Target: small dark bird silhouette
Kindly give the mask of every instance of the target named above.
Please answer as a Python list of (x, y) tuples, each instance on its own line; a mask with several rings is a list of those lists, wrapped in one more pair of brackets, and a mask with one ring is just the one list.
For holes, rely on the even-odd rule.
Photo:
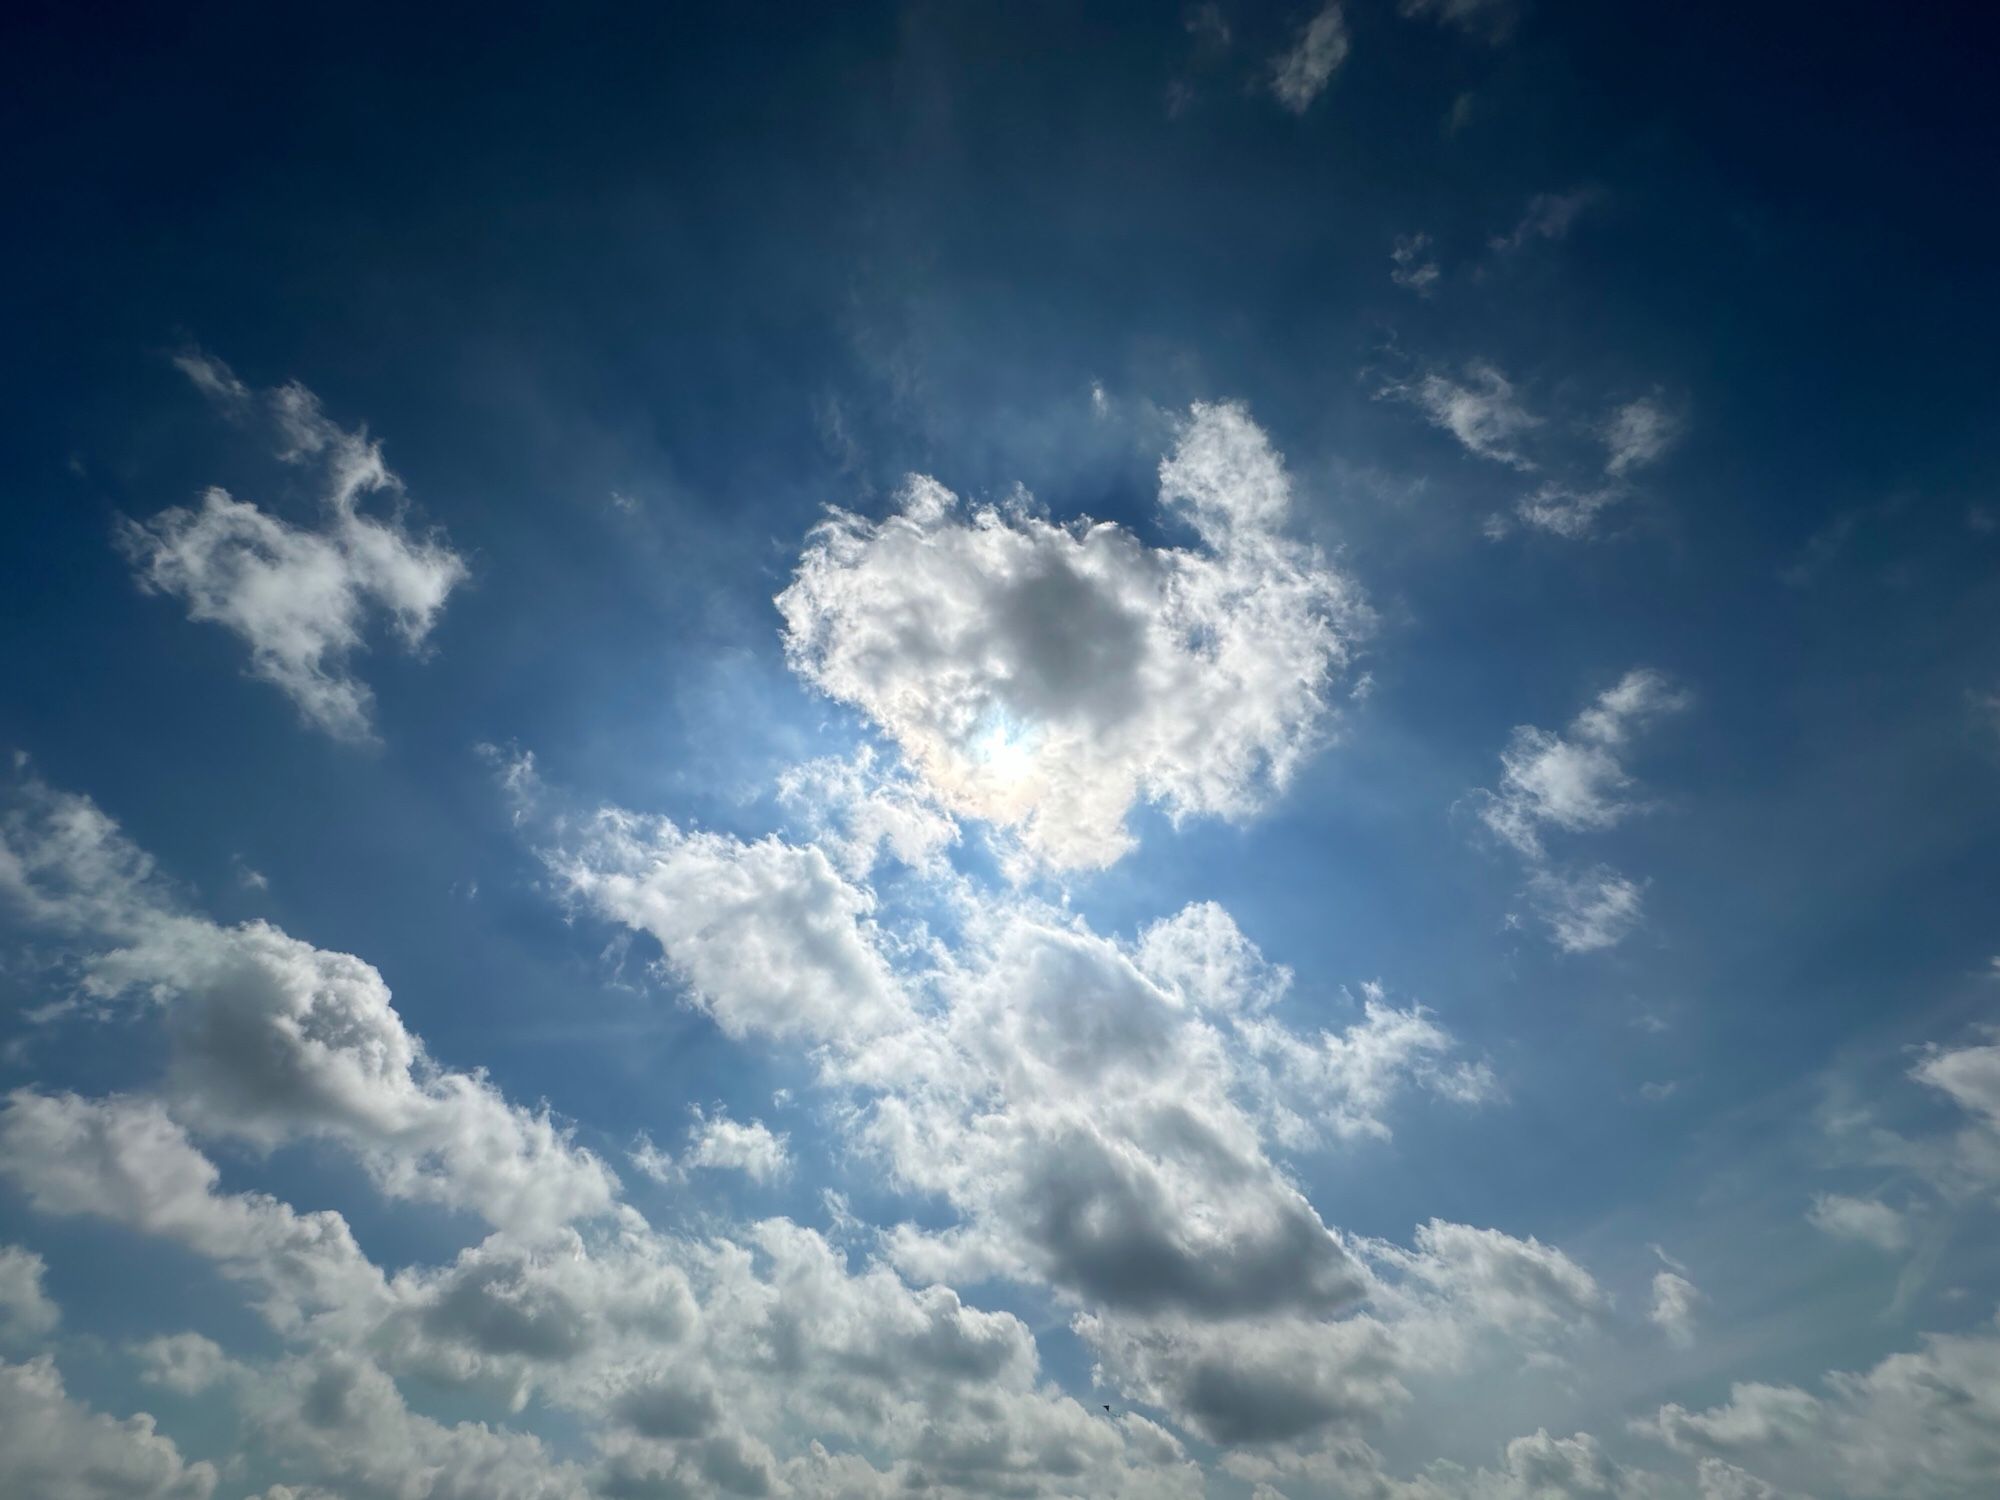
[(1107, 1413), (1111, 1412), (1111, 1408), (1108, 1404), (1104, 1404), (1103, 1408)]

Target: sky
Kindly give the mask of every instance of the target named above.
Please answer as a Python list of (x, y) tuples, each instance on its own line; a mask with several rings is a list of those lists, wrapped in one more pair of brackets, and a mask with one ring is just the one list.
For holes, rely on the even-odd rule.
[(1944, 1500), (2000, 1490), (2000, 477), (1990, 37), (1972, 8), (1379, 0), (1327, 4), (861, 4), (836, 6), (23, 8), (3, 23), (0, 472), (0, 1493), (51, 1500), (1193, 1500)]

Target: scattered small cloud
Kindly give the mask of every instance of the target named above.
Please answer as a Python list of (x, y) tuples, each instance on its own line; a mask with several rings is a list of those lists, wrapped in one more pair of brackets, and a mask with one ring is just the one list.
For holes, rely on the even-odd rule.
[(1587, 537), (1595, 530), (1600, 514), (1621, 500), (1624, 493), (1616, 486), (1577, 488), (1555, 482), (1547, 482), (1517, 502), (1516, 515), (1526, 524), (1571, 540)]
[[(350, 668), (372, 618), (384, 615), (407, 650), (420, 650), (451, 593), (468, 577), (467, 564), (438, 536), (414, 532), (406, 523), (401, 483), (384, 465), (379, 445), (362, 431), (346, 431), (324, 416), (316, 396), (296, 382), (255, 394), (218, 359), (187, 352), (174, 362), (226, 417), (241, 421), (255, 413), (267, 418), (281, 462), (316, 468), (324, 478), (319, 525), (297, 525), (215, 487), (205, 492), (199, 509), (173, 507), (144, 522), (121, 520), (116, 539), (144, 590), (180, 599), (193, 620), (223, 625), (251, 648), (251, 673), (283, 690), (309, 725), (340, 740), (371, 741), (372, 693)], [(363, 513), (362, 498), (385, 493), (395, 502), (386, 518)]]
[(1680, 433), (1681, 421), (1657, 395), (1637, 398), (1616, 409), (1600, 429), (1608, 454), (1604, 472), (1618, 477), (1655, 462), (1670, 448)]
[(1456, 28), (1473, 38), (1497, 45), (1508, 38), (1517, 20), (1517, 0), (1398, 0), (1397, 13), (1405, 19), (1424, 19)]
[(1897, 1253), (1909, 1247), (1910, 1235), (1906, 1218), (1901, 1212), (1878, 1200), (1828, 1193), (1814, 1194), (1807, 1217), (1815, 1227), (1832, 1237), (1870, 1245), (1886, 1253)]
[(1499, 788), (1476, 791), (1471, 801), (1483, 826), (1520, 855), (1528, 867), (1530, 900), (1565, 952), (1590, 952), (1617, 944), (1638, 921), (1642, 886), (1604, 865), (1571, 870), (1553, 863), (1546, 843), (1552, 833), (1571, 835), (1605, 831), (1648, 806), (1632, 796), (1634, 782), (1623, 761), (1635, 733), (1659, 718), (1685, 708), (1690, 698), (1656, 670), (1636, 668), (1599, 696), (1560, 734), (1529, 725), (1517, 726), (1502, 756)]
[(1516, 447), (1516, 440), (1541, 424), (1541, 419), (1528, 411), (1515, 393), (1514, 386), (1498, 367), (1482, 360), (1466, 365), (1462, 380), (1434, 370), (1412, 381), (1394, 382), (1380, 389), (1377, 396), (1406, 401), (1435, 426), (1449, 433), (1472, 455), (1526, 471), (1536, 468)]
[(1322, 93), (1349, 52), (1350, 40), (1340, 4), (1329, 4), (1305, 24), (1292, 47), (1271, 61), (1271, 90), (1282, 106), (1295, 114), (1303, 114)]
[(1431, 236), (1421, 233), (1397, 236), (1391, 252), (1392, 267), (1391, 279), (1394, 284), (1425, 297), (1431, 296), (1442, 273), (1433, 255)]
[(1566, 237), (1586, 208), (1590, 207), (1601, 195), (1593, 188), (1581, 188), (1570, 192), (1558, 194), (1539, 194), (1532, 198), (1523, 216), (1509, 232), (1490, 238), (1488, 247), (1500, 255), (1515, 253), (1538, 241), (1560, 241)]

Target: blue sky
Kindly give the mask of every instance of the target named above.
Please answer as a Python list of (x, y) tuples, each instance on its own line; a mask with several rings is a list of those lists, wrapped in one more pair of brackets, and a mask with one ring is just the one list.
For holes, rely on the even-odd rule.
[(317, 17), (241, 7), (13, 17), (5, 32), (7, 381), (0, 551), (0, 1490), (32, 1496), (343, 1500), (972, 1496), (1478, 1500), (1973, 1497), (2000, 1483), (2000, 934), (2000, 568), (1989, 109), (1977, 21), (1823, 6), (1590, 6), (1530, 0), (1358, 0), (1331, 5), (675, 7)]

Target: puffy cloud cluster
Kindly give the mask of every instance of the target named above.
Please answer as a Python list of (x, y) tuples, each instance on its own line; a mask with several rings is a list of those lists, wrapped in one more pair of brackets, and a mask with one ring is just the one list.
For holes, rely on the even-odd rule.
[(1552, 863), (1545, 841), (1550, 832), (1577, 834), (1607, 830), (1645, 807), (1631, 796), (1633, 781), (1623, 761), (1636, 731), (1690, 701), (1658, 672), (1641, 668), (1629, 672), (1578, 714), (1564, 733), (1518, 725), (1502, 754), (1499, 787), (1474, 793), (1473, 804), (1483, 825), (1519, 854), (1528, 865), (1530, 894), (1561, 949), (1577, 953), (1615, 945), (1638, 920), (1641, 896), (1638, 885), (1605, 866), (1563, 869)]
[[(193, 382), (228, 414), (244, 417), (260, 410), (276, 434), (280, 459), (324, 472), (323, 518), (317, 526), (299, 526), (215, 487), (205, 492), (199, 508), (172, 507), (144, 523), (124, 522), (118, 538), (143, 587), (181, 599), (191, 619), (223, 625), (250, 647), (252, 672), (287, 693), (308, 723), (341, 739), (364, 740), (370, 736), (372, 693), (349, 667), (373, 615), (383, 614), (408, 649), (421, 647), (451, 592), (467, 577), (466, 564), (440, 538), (411, 531), (403, 515), (401, 483), (383, 462), (378, 443), (329, 421), (311, 392), (296, 383), (254, 394), (219, 361), (191, 353), (177, 361)], [(378, 491), (396, 497), (396, 507), (386, 519), (363, 513), (361, 499)]]
[[(1682, 434), (1684, 419), (1659, 393), (1638, 397), (1583, 425), (1598, 441), (1582, 454), (1553, 436), (1573, 424), (1549, 422), (1528, 407), (1509, 378), (1489, 361), (1473, 360), (1457, 375), (1438, 368), (1385, 384), (1377, 395), (1409, 403), (1432, 425), (1450, 434), (1468, 454), (1527, 473), (1549, 474), (1516, 501), (1512, 517), (1521, 523), (1574, 541), (1593, 535), (1604, 512), (1632, 496), (1632, 475), (1662, 458)], [(1494, 240), (1496, 250), (1512, 250), (1534, 237), (1560, 238), (1589, 196), (1539, 197), (1514, 234)], [(1393, 253), (1395, 283), (1424, 292), (1437, 280), (1437, 265), (1423, 259), (1424, 236), (1399, 241)], [(1497, 539), (1512, 529), (1508, 517), (1495, 515), (1486, 522), (1486, 534)]]
[(817, 846), (791, 844), (773, 837), (751, 842), (605, 808), (548, 852), (547, 859), (569, 891), (603, 917), (654, 937), (670, 971), (728, 1035), (833, 1040), (880, 1032), (901, 1023), (907, 1004), (877, 940), (872, 892), (847, 878)]
[(59, 1310), (46, 1294), (42, 1285), (46, 1264), (40, 1255), (17, 1246), (0, 1245), (0, 1344), (32, 1341), (49, 1334), (61, 1320)]
[[(557, 828), (551, 864), (606, 917), (654, 934), (670, 964), (726, 1028), (732, 995), (723, 982), (699, 977), (680, 945), (691, 928), (719, 952), (755, 951), (763, 996), (811, 993), (831, 973), (863, 973), (898, 993), (895, 1004), (814, 1010), (818, 1083), (855, 1158), (943, 1211), (885, 1231), (880, 1244), (891, 1265), (935, 1294), (951, 1283), (1003, 1279), (1053, 1294), (1100, 1360), (1103, 1378), (1203, 1434), (1305, 1433), (1400, 1400), (1402, 1372), (1451, 1364), (1473, 1326), (1539, 1334), (1542, 1325), (1507, 1313), (1502, 1276), (1477, 1276), (1479, 1233), (1432, 1225), (1406, 1262), (1379, 1247), (1388, 1282), (1324, 1221), (1292, 1179), (1283, 1155), (1389, 1135), (1388, 1114), (1412, 1090), (1468, 1105), (1494, 1097), (1498, 1086), (1484, 1066), (1457, 1058), (1450, 1034), (1422, 1007), (1399, 1007), (1369, 984), (1346, 1027), (1301, 1028), (1287, 1017), (1290, 973), (1268, 962), (1219, 906), (1200, 902), (1120, 943), (1043, 902), (948, 881), (939, 888), (952, 937), (923, 944), (913, 965), (890, 965), (870, 892), (815, 864), (822, 937), (809, 951), (774, 954), (761, 935), (775, 923), (759, 903), (704, 904), (706, 890), (737, 887), (730, 874), (677, 883), (654, 904), (638, 893), (663, 888), (647, 871), (682, 857), (687, 834), (611, 810)], [(634, 1159), (649, 1173), (674, 1182), (705, 1157), (763, 1161), (769, 1139), (728, 1139), (707, 1120), (677, 1161), (644, 1142)], [(795, 846), (713, 838), (702, 851), (719, 862), (806, 855)], [(1508, 1246), (1543, 1264), (1545, 1248), (1493, 1235), (1495, 1258)], [(1477, 1297), (1443, 1281), (1447, 1263), (1482, 1287)], [(1521, 1299), (1553, 1295), (1556, 1282), (1524, 1280)], [(777, 912), (797, 909), (790, 893), (759, 898)], [(1396, 1304), (1393, 1317), (1362, 1311), (1375, 1298)], [(1559, 1295), (1590, 1301), (1588, 1276)], [(783, 1016), (748, 1026), (736, 1028), (778, 1034)], [(1265, 1397), (1278, 1384), (1297, 1389), (1282, 1401)], [(867, 992), (850, 982), (827, 993)]]
[(179, 1244), (214, 1262), (225, 1275), (248, 1284), (263, 1314), (278, 1328), (297, 1329), (318, 1316), (381, 1305), (383, 1279), (361, 1252), (343, 1218), (328, 1211), (301, 1213), (271, 1195), (222, 1193), (219, 1171), (155, 1101), (121, 1097), (96, 1100), (19, 1088), (0, 1112), (0, 1171), (42, 1215), (95, 1217)]
[(654, 1145), (643, 1133), (629, 1154), (634, 1166), (658, 1182), (668, 1185), (682, 1180), (689, 1170), (700, 1169), (737, 1171), (761, 1185), (787, 1177), (792, 1167), (787, 1134), (772, 1131), (760, 1121), (739, 1122), (720, 1112), (707, 1116), (697, 1107), (694, 1111), (696, 1124), (685, 1150), (678, 1160)]
[(933, 797), (950, 812), (1012, 830), (1033, 862), (1063, 868), (1108, 866), (1132, 846), (1125, 817), (1142, 798), (1180, 814), (1247, 815), (1286, 779), (1323, 730), (1329, 685), (1367, 619), (1354, 587), (1316, 552), (1282, 534), (1292, 487), (1280, 457), (1239, 405), (1197, 405), (1160, 471), (1162, 504), (1199, 535), (1199, 548), (1154, 548), (1112, 523), (1057, 525), (1018, 507), (968, 507), (933, 479), (911, 478), (897, 513), (879, 522), (836, 511), (814, 534), (790, 586), (778, 597), (792, 666), (827, 695), (857, 707), (892, 739)]
[(1729, 1401), (1701, 1412), (1667, 1404), (1643, 1428), (1677, 1450), (1743, 1467), (1763, 1479), (1806, 1491), (1864, 1500), (1940, 1500), (1983, 1494), (2000, 1471), (2000, 1327), (1987, 1326), (1960, 1335), (1926, 1335), (1917, 1349), (1890, 1355), (1866, 1371), (1830, 1373), (1820, 1394), (1796, 1387), (1746, 1383), (1733, 1386)]
[(532, 1229), (603, 1211), (612, 1203), (616, 1179), (595, 1155), (576, 1147), (548, 1114), (510, 1105), (482, 1075), (440, 1067), (404, 1026), (380, 973), (357, 957), (321, 950), (260, 921), (227, 928), (179, 910), (145, 858), (93, 804), (28, 780), (0, 828), (0, 887), (29, 918), (93, 938), (100, 944), (83, 969), (82, 992), (107, 1002), (123, 997), (162, 1008), (171, 1051), (162, 1093), (175, 1120), (206, 1134), (233, 1136), (267, 1149), (301, 1137), (333, 1138), (353, 1149), (385, 1192), (476, 1212), (493, 1224)]
[[(278, 1361), (246, 1365), (195, 1332), (150, 1340), (132, 1352), (146, 1380), (184, 1397), (221, 1390), (244, 1416), (251, 1464), (281, 1481), (268, 1496), (419, 1499), (762, 1495), (1196, 1495), (1200, 1480), (1173, 1435), (1136, 1413), (1103, 1419), (1045, 1385), (1033, 1336), (1017, 1317), (967, 1307), (948, 1286), (913, 1286), (881, 1260), (855, 1268), (818, 1233), (782, 1219), (689, 1238), (664, 1235), (615, 1202), (616, 1183), (587, 1154), (523, 1155), (520, 1112), (477, 1076), (426, 1072), (422, 1044), (400, 1027), (378, 975), (359, 960), (321, 953), (264, 926), (225, 930), (174, 909), (149, 865), (94, 808), (29, 785), (1, 846), (24, 910), (97, 944), (85, 974), (108, 998), (136, 989), (162, 1006), (175, 1049), (161, 1095), (99, 1098), (17, 1089), (0, 1115), (0, 1165), (28, 1206), (45, 1217), (88, 1216), (185, 1247), (241, 1287), (289, 1349)], [(264, 1144), (312, 1133), (352, 1151), (385, 1191), (481, 1206), (497, 1229), (448, 1263), (386, 1273), (366, 1257), (338, 1212), (303, 1212), (263, 1192), (231, 1192), (189, 1128)], [(449, 1425), (408, 1409), (399, 1381), (463, 1390), (519, 1413), (531, 1399), (574, 1413), (591, 1439), (588, 1463), (556, 1458), (531, 1435), (470, 1421)], [(771, 1175), (784, 1167), (783, 1137), (719, 1115), (701, 1118), (684, 1162)], [(214, 1472), (182, 1465), (148, 1427), (81, 1415), (108, 1443), (121, 1431), (157, 1477), (130, 1494), (206, 1494)], [(51, 1322), (33, 1256), (10, 1251), (0, 1269), (8, 1307), (43, 1334)], [(89, 1444), (77, 1441), (70, 1469), (23, 1468), (33, 1493), (94, 1493)], [(432, 1106), (472, 1120), (483, 1157), (407, 1134)], [(540, 1186), (541, 1208), (525, 1212), (512, 1192), (514, 1172)], [(566, 1195), (579, 1179), (599, 1184), (579, 1205)]]
[(120, 1420), (95, 1411), (70, 1397), (52, 1359), (43, 1355), (20, 1364), (0, 1362), (0, 1493), (43, 1500), (209, 1500), (219, 1480), (215, 1467), (207, 1462), (186, 1463), (174, 1441), (157, 1432), (153, 1417), (143, 1414)]

